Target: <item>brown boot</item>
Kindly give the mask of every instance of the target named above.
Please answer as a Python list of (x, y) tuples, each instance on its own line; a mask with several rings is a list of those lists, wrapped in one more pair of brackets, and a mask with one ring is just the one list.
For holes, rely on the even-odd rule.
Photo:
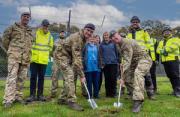
[(68, 105), (71, 109), (79, 111), (84, 111), (84, 110), (80, 105), (75, 102), (68, 102)]
[(141, 100), (134, 100), (132, 111), (132, 112), (137, 113), (140, 111), (143, 101)]

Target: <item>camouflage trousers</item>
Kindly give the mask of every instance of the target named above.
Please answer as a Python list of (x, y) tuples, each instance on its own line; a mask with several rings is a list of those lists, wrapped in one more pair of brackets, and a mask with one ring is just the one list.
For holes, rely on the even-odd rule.
[[(76, 89), (77, 84), (78, 74), (77, 75), (75, 68), (74, 71), (74, 77), (75, 89), (75, 93), (76, 91), (77, 87)], [(87, 96), (87, 93), (85, 88), (83, 84), (81, 82), (81, 92), (83, 96)]]
[[(51, 78), (52, 82), (51, 89), (51, 94), (52, 96), (56, 96), (58, 91), (58, 80), (61, 74), (60, 68), (59, 70), (58, 67), (56, 63), (57, 62), (54, 62), (52, 68), (52, 77)], [(61, 75), (61, 77), (62, 77), (62, 76)]]
[(152, 62), (150, 58), (148, 57), (146, 58), (141, 59), (137, 62), (138, 61), (134, 61), (130, 62), (132, 63), (129, 70), (126, 70), (128, 71), (124, 74), (125, 80), (125, 84), (128, 90), (132, 95), (132, 99), (135, 100), (144, 100), (144, 94), (145, 88), (144, 86), (145, 82), (144, 77), (149, 71), (152, 64)]
[(61, 91), (61, 93), (58, 100), (65, 100), (69, 102), (76, 102), (75, 86), (74, 80), (74, 76), (73, 67), (69, 64), (67, 63), (69, 62), (62, 61), (64, 62), (60, 62), (58, 65), (58, 68), (61, 70), (63, 78), (63, 87)]
[[(56, 63), (54, 61), (52, 68), (52, 78), (51, 76), (52, 81), (51, 90), (51, 94), (52, 96), (56, 96), (58, 91), (58, 80), (60, 76), (62, 78), (63, 77), (61, 72), (59, 68), (58, 70), (58, 67)], [(78, 76), (76, 72), (75, 73), (75, 68), (74, 70), (74, 76), (75, 90), (75, 94), (76, 92), (76, 87)], [(85, 88), (83, 84), (81, 84), (81, 87), (82, 95), (87, 95)]]
[(6, 80), (5, 91), (3, 103), (12, 103), (16, 100), (23, 100), (23, 90), (24, 82), (27, 77), (28, 65), (25, 65), (18, 63), (14, 60), (8, 60), (8, 75)]

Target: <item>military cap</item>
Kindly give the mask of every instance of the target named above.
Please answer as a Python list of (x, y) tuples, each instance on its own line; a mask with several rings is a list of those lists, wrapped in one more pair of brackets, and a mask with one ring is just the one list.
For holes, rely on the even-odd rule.
[(91, 23), (89, 23), (85, 25), (84, 28), (88, 28), (94, 30), (95, 30), (95, 25)]

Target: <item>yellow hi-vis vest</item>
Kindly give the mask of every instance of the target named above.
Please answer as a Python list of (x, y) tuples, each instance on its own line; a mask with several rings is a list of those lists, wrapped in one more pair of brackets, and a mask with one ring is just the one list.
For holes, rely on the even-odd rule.
[[(151, 57), (154, 62), (156, 58), (155, 56), (155, 53), (153, 41), (151, 40), (149, 35), (147, 31), (141, 30), (139, 30), (135, 32), (135, 39), (139, 45), (143, 48), (148, 52), (149, 52)], [(132, 39), (133, 39), (133, 37), (132, 33), (128, 33), (127, 38)]]
[[(180, 60), (180, 39), (176, 37), (174, 37), (164, 40), (160, 41), (158, 46), (157, 49), (157, 53), (160, 55), (162, 63), (163, 62), (173, 61), (176, 60)], [(166, 51), (168, 53), (167, 56), (161, 54), (162, 49), (163, 50)]]
[(152, 61), (156, 61), (156, 55), (155, 46), (157, 42), (157, 40), (153, 38), (150, 38), (151, 42), (151, 45), (149, 51), (150, 55), (152, 59)]
[(53, 45), (53, 38), (50, 33), (49, 31), (47, 34), (44, 34), (43, 30), (40, 27), (36, 32), (36, 38), (33, 44), (32, 48), (31, 52), (32, 51), (31, 63), (32, 62), (33, 62), (41, 64), (48, 64), (49, 57), (49, 53), (52, 51)]

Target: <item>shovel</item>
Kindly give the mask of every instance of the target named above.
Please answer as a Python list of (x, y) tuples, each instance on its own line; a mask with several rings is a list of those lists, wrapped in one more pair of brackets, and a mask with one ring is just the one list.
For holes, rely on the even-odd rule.
[(116, 108), (121, 107), (122, 107), (123, 104), (121, 103), (120, 102), (121, 89), (121, 83), (120, 85), (118, 97), (118, 102), (114, 102), (114, 107), (118, 107)]
[[(121, 89), (122, 87), (120, 82), (120, 85), (118, 97), (118, 102), (114, 102), (114, 107), (118, 107), (116, 108), (121, 107), (122, 107), (122, 105), (124, 104), (120, 103)], [(120, 65), (121, 77), (122, 79), (123, 75), (123, 67), (124, 66)]]
[(88, 95), (88, 102), (89, 102), (91, 107), (94, 109), (98, 107), (95, 101), (93, 100), (95, 99), (91, 99), (90, 96), (88, 89), (85, 82), (83, 82), (84, 85)]

